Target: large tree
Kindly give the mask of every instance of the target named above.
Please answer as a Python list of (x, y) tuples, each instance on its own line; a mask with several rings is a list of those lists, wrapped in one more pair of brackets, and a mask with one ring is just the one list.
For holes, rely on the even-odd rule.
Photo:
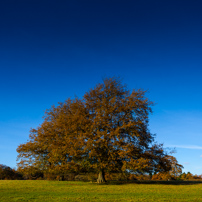
[(18, 165), (19, 169), (32, 168), (37, 168), (46, 172), (60, 173), (76, 171), (76, 172), (91, 171), (98, 172), (98, 182), (105, 181), (104, 172), (121, 172), (126, 171), (151, 173), (161, 171), (167, 171), (171, 168), (171, 164), (165, 153), (163, 147), (154, 142), (154, 135), (148, 130), (149, 115), (152, 111), (151, 107), (153, 104), (149, 99), (145, 97), (145, 91), (140, 89), (129, 91), (126, 86), (122, 84), (120, 80), (116, 78), (107, 78), (84, 95), (83, 99), (68, 99), (64, 102), (46, 111), (44, 118), (44, 122), (36, 129), (32, 129), (30, 135), (30, 139), (27, 143), (19, 145), (17, 149), (19, 161)]

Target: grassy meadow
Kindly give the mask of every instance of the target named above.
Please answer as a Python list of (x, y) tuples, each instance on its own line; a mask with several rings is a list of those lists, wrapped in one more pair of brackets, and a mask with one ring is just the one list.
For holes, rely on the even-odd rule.
[(121, 202), (143, 201), (202, 201), (202, 184), (200, 183), (173, 184), (170, 182), (167, 184), (147, 183), (110, 184), (106, 185), (102, 184), (102, 185), (94, 183), (73, 181), (49, 181), (41, 180), (33, 181), (29, 180), (25, 181), (12, 180), (14, 181), (6, 180), (0, 180), (0, 202), (23, 201), (37, 201), (35, 202), (44, 201), (84, 201), (88, 202), (101, 201), (123, 201)]

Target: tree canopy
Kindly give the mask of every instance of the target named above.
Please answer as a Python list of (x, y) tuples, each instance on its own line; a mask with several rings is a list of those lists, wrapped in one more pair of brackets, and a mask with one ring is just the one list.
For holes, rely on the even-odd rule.
[(149, 116), (152, 111), (152, 107), (153, 103), (145, 96), (145, 91), (140, 89), (129, 91), (127, 86), (122, 84), (120, 80), (116, 78), (106, 78), (102, 83), (98, 84), (92, 89), (85, 93), (82, 99), (77, 98), (73, 99), (68, 99), (64, 102), (58, 104), (58, 106), (53, 106), (45, 112), (44, 121), (38, 128), (31, 130), (29, 139), (26, 143), (19, 145), (17, 149), (19, 162), (18, 166), (21, 170), (31, 168), (40, 170), (44, 172), (62, 173), (67, 172), (99, 172), (98, 182), (105, 181), (104, 172), (122, 172), (126, 171), (135, 172), (143, 172), (152, 173), (156, 172), (167, 171), (171, 169), (171, 163), (161, 144), (155, 143), (154, 135), (150, 133), (148, 128), (149, 124)]

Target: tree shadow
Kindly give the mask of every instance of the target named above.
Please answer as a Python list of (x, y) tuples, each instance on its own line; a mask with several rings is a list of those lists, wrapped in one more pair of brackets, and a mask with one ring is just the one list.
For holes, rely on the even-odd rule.
[(132, 184), (155, 184), (170, 185), (189, 185), (202, 184), (202, 181), (182, 181), (178, 180), (162, 181), (156, 181), (150, 180), (152, 181), (108, 181), (105, 183), (100, 183), (100, 185), (117, 185)]

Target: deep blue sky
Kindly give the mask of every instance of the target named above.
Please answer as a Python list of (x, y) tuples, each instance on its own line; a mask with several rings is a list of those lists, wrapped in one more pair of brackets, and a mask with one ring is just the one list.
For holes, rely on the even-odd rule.
[(184, 172), (190, 171), (195, 174), (202, 174), (202, 95), (201, 91), (202, 87), (201, 79), (202, 73), (202, 1), (157, 0), (113, 0), (91, 0), (54, 1), (48, 0), (22, 0), (16, 1), (7, 0), (0, 2), (0, 84), (1, 88), (0, 101), (0, 164), (5, 164), (12, 167), (16, 167), (16, 149), (19, 144), (24, 142), (28, 139), (30, 127), (35, 128), (43, 121), (42, 117), (46, 109), (59, 102), (74, 96), (82, 97), (84, 93), (101, 81), (103, 77), (120, 76), (130, 89), (141, 88), (148, 90), (147, 96), (156, 103), (153, 114), (150, 118), (150, 131), (157, 134), (156, 140), (171, 148), (176, 147), (176, 156), (179, 162), (185, 166)]

